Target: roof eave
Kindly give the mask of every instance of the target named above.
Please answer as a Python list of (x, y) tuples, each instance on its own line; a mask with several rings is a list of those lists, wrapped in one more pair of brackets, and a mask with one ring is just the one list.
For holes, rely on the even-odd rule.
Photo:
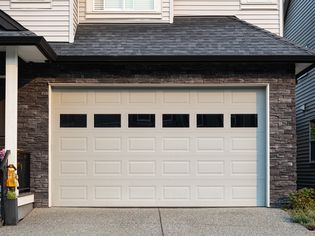
[(58, 58), (55, 52), (44, 38), (45, 37), (39, 36), (0, 36), (0, 45), (3, 46), (32, 46), (30, 45), (36, 46), (47, 59), (48, 60), (54, 61)]
[(282, 56), (274, 55), (197, 55), (180, 55), (176, 56), (172, 55), (136, 55), (128, 56), (130, 55), (122, 56), (101, 56), (78, 55), (74, 56), (58, 56), (56, 61), (65, 62), (132, 62), (130, 61), (139, 62), (186, 62), (184, 61), (191, 62), (276, 62), (299, 63), (315, 63), (315, 55), (280, 55)]

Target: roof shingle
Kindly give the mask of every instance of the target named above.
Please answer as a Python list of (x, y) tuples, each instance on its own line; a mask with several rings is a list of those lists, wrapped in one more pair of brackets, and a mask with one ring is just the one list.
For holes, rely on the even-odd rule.
[(175, 17), (174, 24), (79, 24), (74, 43), (50, 43), (58, 56), (70, 57), (77, 56), (154, 56), (307, 56), (314, 55), (310, 51), (296, 45), (280, 37), (233, 17)]

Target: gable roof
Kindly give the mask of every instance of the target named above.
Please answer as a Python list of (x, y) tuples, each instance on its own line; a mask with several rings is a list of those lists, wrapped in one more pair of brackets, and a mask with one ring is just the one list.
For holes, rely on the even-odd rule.
[(34, 33), (28, 30), (21, 25), (7, 14), (4, 11), (0, 10), (0, 46), (9, 46), (13, 45), (20, 46), (36, 46), (40, 51), (48, 60), (53, 60), (57, 58), (55, 53), (46, 40), (42, 36), (38, 36)]
[(89, 60), (93, 61), (104, 60), (126, 60), (130, 59), (135, 60), (191, 60), (238, 61), (290, 61), (294, 62), (303, 61), (315, 61), (315, 57), (312, 52), (296, 45), (283, 38), (231, 16), (221, 17), (175, 17), (174, 24), (79, 24), (74, 43), (51, 43), (51, 45), (56, 52), (59, 60)]
[(3, 11), (0, 10), (0, 30), (11, 31), (28, 31), (23, 26), (13, 19), (7, 14)]

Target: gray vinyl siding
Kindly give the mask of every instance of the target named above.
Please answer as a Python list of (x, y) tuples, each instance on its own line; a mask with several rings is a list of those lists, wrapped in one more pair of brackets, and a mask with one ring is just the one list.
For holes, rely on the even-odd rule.
[[(310, 156), (309, 133), (309, 122), (315, 119), (315, 70), (313, 70), (300, 79), (298, 81), (296, 88), (296, 94), (297, 98), (296, 102), (297, 108), (296, 114), (297, 112), (297, 181), (298, 187), (315, 187), (315, 163), (310, 163)], [(304, 104), (307, 109), (303, 112), (301, 108)]]
[[(297, 184), (299, 188), (304, 187), (315, 187), (315, 163), (310, 163), (309, 127), (309, 121), (315, 119), (315, 69), (298, 79), (296, 88), (297, 126)], [(301, 45), (309, 48), (315, 50), (315, 0), (291, 0), (285, 24), (285, 28), (284, 35), (289, 39)], [(306, 106), (306, 110), (304, 111), (300, 108), (304, 105)]]

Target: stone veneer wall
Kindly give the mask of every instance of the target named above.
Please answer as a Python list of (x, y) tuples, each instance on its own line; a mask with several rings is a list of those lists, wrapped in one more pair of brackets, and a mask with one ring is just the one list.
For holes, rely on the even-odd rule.
[(289, 192), (296, 189), (296, 144), (295, 111), (295, 89), (294, 64), (256, 64), (252, 63), (234, 64), (202, 63), (140, 63), (76, 64), (46, 64), (42, 65), (26, 64), (20, 66), (18, 109), (19, 114), (18, 127), (18, 148), (31, 153), (31, 188), (35, 195), (35, 207), (48, 207), (48, 201), (48, 83), (136, 83), (173, 84), (221, 84), (268, 83), (270, 87), (270, 194), (272, 206), (279, 206), (285, 199)]

